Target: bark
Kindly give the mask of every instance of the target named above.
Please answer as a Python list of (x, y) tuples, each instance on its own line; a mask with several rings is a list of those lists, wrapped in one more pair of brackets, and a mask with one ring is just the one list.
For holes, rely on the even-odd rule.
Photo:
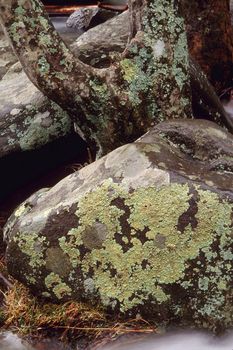
[(193, 109), (193, 113), (196, 118), (208, 119), (215, 122), (219, 125), (224, 126), (233, 134), (233, 119), (224, 109), (222, 104), (213, 87), (208, 80), (198, 64), (190, 57), (190, 72), (192, 93)]
[(200, 65), (212, 83), (219, 92), (224, 88), (232, 86), (233, 82), (233, 32), (231, 24), (231, 20), (229, 0), (193, 0), (189, 1), (185, 0), (183, 2), (185, 16), (187, 25), (188, 41), (189, 49), (191, 54)]
[(137, 32), (142, 30), (142, 23), (143, 13), (142, 15), (143, 9), (143, 0), (133, 0), (129, 1), (129, 25), (130, 29), (129, 38), (129, 42), (137, 33)]
[[(57, 34), (44, 11), (42, 3), (37, 0), (0, 0), (0, 17), (15, 50), (27, 74), (32, 81), (42, 92), (67, 111), (92, 148), (96, 148), (100, 154), (104, 154), (120, 145), (133, 140), (147, 131), (154, 124), (162, 120), (183, 117), (191, 117), (191, 107), (188, 68), (188, 54), (186, 37), (183, 18), (180, 12), (179, 1), (143, 1), (139, 3), (132, 2), (131, 21), (134, 35), (137, 31), (128, 48), (128, 57), (122, 57), (109, 68), (102, 70), (93, 68), (76, 59)], [(136, 11), (141, 15), (135, 19), (134, 5), (139, 6)]]
[(17, 62), (17, 58), (13, 52), (13, 51), (10, 46), (10, 44), (6, 37), (5, 37), (3, 32), (1, 29), (2, 28), (0, 24), (0, 80), (2, 79), (2, 78), (6, 73), (10, 67), (12, 65)]
[[(71, 46), (72, 52), (84, 62), (98, 68), (109, 67), (118, 53), (118, 56), (125, 48), (129, 31), (129, 15), (127, 11), (120, 15), (101, 25), (89, 30), (78, 38)], [(190, 81), (192, 96), (192, 103), (193, 117), (198, 118), (207, 119), (216, 122), (218, 125), (227, 127), (229, 131), (233, 132), (233, 119), (228, 116), (221, 103), (212, 86), (198, 64), (189, 56), (189, 67)]]

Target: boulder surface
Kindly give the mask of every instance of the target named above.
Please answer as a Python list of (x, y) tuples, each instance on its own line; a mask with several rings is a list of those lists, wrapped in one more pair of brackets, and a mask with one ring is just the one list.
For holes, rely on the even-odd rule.
[(134, 317), (138, 314), (159, 324), (173, 324), (192, 325), (216, 330), (233, 325), (232, 281), (233, 261), (232, 243), (233, 183), (233, 136), (209, 121), (183, 120), (161, 123), (136, 142), (121, 147), (64, 179), (51, 189), (44, 189), (34, 194), (14, 211), (5, 228), (5, 236), (8, 242), (6, 258), (9, 272), (30, 288), (32, 292), (56, 302), (61, 302), (72, 299), (87, 302), (92, 305), (101, 304), (109, 312), (126, 317)]
[(0, 158), (17, 151), (26, 151), (38, 148), (58, 138), (66, 135), (70, 133), (72, 129), (72, 124), (68, 114), (64, 111), (55, 103), (43, 95), (31, 82), (23, 71), (19, 63), (16, 63), (3, 78), (0, 82)]

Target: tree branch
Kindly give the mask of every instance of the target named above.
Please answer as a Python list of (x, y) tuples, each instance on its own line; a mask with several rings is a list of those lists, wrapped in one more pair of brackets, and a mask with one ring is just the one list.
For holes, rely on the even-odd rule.
[(99, 154), (104, 154), (121, 145), (134, 140), (143, 134), (154, 124), (166, 119), (192, 116), (191, 109), (188, 67), (188, 57), (186, 37), (182, 17), (179, 13), (176, 0), (129, 0), (130, 12), (131, 36), (138, 34), (131, 44), (129, 58), (118, 57), (109, 69), (99, 70), (86, 65), (73, 56), (71, 52), (58, 35), (44, 10), (42, 3), (38, 0), (0, 0), (0, 19), (25, 70), (30, 79), (42, 92), (68, 112), (77, 127), (83, 134), (91, 147), (99, 150)]

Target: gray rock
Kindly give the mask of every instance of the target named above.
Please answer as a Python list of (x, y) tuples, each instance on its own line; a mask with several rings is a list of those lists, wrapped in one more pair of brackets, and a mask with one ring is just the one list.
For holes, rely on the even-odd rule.
[(127, 11), (115, 17), (100, 25), (90, 29), (85, 33), (80, 36), (71, 46), (72, 52), (79, 58), (88, 64), (99, 68), (103, 68), (109, 65), (112, 61), (111, 56), (124, 50), (126, 45), (129, 31), (128, 11)]
[(92, 305), (101, 304), (109, 312), (126, 317), (134, 317), (138, 314), (160, 325), (174, 324), (189, 325), (217, 330), (233, 325), (232, 287), (233, 255), (232, 233), (233, 187), (233, 136), (209, 121), (182, 120), (159, 124), (135, 143), (122, 146), (95, 162), (67, 177), (52, 188), (37, 192), (16, 209), (5, 227), (5, 236), (8, 241), (6, 259), (9, 272), (26, 285), (37, 295), (61, 302), (71, 299), (87, 302)]
[(18, 151), (26, 151), (38, 148), (55, 139), (63, 136), (71, 132), (72, 124), (68, 115), (56, 104), (42, 94), (31, 82), (23, 71), (21, 65), (18, 61), (12, 50), (8, 40), (1, 30), (0, 37), (0, 158)]
[(98, 13), (99, 9), (98, 7), (88, 7), (84, 8), (81, 8), (72, 13), (67, 20), (66, 24), (68, 28), (74, 28), (78, 31), (83, 29), (87, 29), (93, 17)]
[(66, 135), (71, 131), (72, 125), (69, 116), (56, 104), (42, 94), (31, 82), (23, 71), (20, 64), (16, 63), (3, 78), (0, 82), (0, 158), (13, 152), (20, 151), (26, 151), (35, 149), (59, 137)]
[(94, 6), (96, 7), (91, 7), (81, 8), (70, 15), (70, 16), (67, 20), (66, 25), (68, 28), (72, 28), (74, 29), (79, 33), (83, 31), (101, 24), (114, 17), (118, 14), (118, 12), (104, 9)]

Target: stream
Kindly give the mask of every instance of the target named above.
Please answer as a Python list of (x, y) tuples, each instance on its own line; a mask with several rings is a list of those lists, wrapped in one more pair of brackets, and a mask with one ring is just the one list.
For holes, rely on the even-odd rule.
[(216, 337), (210, 334), (204, 332), (190, 331), (175, 331), (162, 335), (147, 335), (138, 337), (137, 335), (129, 336), (123, 336), (107, 345), (103, 345), (85, 348), (81, 347), (78, 343), (73, 347), (65, 344), (54, 338), (47, 338), (40, 340), (27, 341), (8, 331), (0, 334), (0, 349), (3, 350), (85, 350), (154, 350), (217, 350), (233, 350), (233, 332), (229, 332), (221, 337)]
[[(0, 333), (0, 350), (72, 350), (71, 347), (54, 338), (49, 338), (34, 340), (30, 342), (25, 340), (21, 338), (15, 334), (9, 331), (4, 332)], [(78, 350), (77, 346), (76, 348), (76, 349)]]

